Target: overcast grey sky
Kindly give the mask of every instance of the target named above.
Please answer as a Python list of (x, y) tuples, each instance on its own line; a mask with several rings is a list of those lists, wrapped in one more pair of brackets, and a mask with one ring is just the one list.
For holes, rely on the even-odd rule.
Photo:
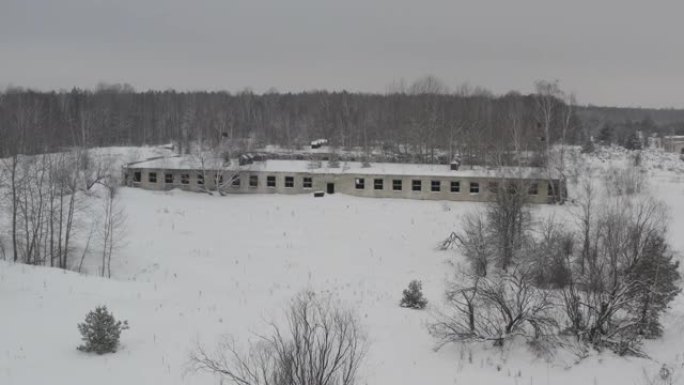
[(465, 82), (501, 93), (511, 90), (531, 91), (535, 79), (558, 79), (565, 90), (575, 92), (581, 103), (630, 106), (684, 107), (684, 1), (581, 0), (480, 0), (476, 1), (400, 0), (116, 0), (0, 0), (0, 88), (10, 85), (47, 89), (95, 86), (99, 82), (128, 82), (138, 89), (223, 89), (235, 91), (249, 86), (259, 93), (273, 87), (281, 91), (320, 89), (383, 92), (394, 79), (412, 80), (426, 74), (437, 75), (452, 87)]

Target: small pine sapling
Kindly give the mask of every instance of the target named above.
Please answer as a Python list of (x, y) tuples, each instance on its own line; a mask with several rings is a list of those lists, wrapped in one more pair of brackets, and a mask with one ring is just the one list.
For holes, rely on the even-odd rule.
[(113, 353), (117, 351), (121, 332), (129, 328), (127, 321), (117, 321), (112, 314), (107, 310), (106, 306), (99, 306), (93, 311), (91, 311), (86, 315), (85, 322), (78, 324), (78, 328), (82, 336), (84, 344), (78, 347), (78, 350), (86, 352), (94, 352), (98, 354)]
[(400, 306), (403, 307), (415, 309), (424, 309), (428, 301), (424, 297), (422, 291), (422, 286), (421, 282), (417, 280), (412, 280), (409, 284), (407, 289), (403, 290), (403, 298), (401, 299)]

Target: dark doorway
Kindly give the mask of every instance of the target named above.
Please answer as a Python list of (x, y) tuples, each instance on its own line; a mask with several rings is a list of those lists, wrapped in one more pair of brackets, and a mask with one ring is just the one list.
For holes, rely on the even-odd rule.
[(333, 183), (327, 183), (327, 193), (330, 194), (334, 194), (335, 192), (335, 184)]

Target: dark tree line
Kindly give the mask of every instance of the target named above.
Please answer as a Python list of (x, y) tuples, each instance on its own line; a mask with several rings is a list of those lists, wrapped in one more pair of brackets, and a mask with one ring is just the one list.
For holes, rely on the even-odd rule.
[(596, 142), (606, 145), (616, 144), (629, 149), (639, 149), (646, 143), (641, 143), (638, 133), (644, 138), (652, 136), (677, 135), (684, 135), (684, 110), (670, 109), (649, 109), (606, 107), (582, 107), (577, 109), (577, 114), (582, 122), (588, 135), (593, 135)]
[[(94, 90), (76, 90), (55, 92), (41, 92), (19, 89), (9, 89), (0, 94), (0, 156), (7, 157), (16, 153), (33, 154), (75, 146), (86, 147), (117, 145), (152, 145), (173, 142), (178, 144), (180, 151), (188, 151), (188, 144), (194, 141), (216, 142), (222, 137), (248, 139), (256, 145), (275, 144), (290, 148), (298, 148), (317, 138), (327, 138), (334, 146), (342, 148), (372, 148), (409, 156), (412, 160), (433, 162), (439, 153), (444, 157), (458, 153), (475, 162), (501, 161), (501, 154), (513, 151), (541, 152), (551, 143), (564, 139), (569, 143), (581, 141), (581, 125), (573, 113), (568, 117), (562, 110), (570, 111), (556, 83), (551, 83), (551, 95), (511, 93), (500, 97), (483, 91), (450, 93), (436, 78), (426, 77), (407, 87), (402, 87), (385, 94), (371, 94), (320, 91), (299, 93), (273, 93), (257, 94), (247, 91), (237, 93), (219, 92), (134, 91), (130, 86), (104, 86)], [(549, 116), (540, 109), (541, 104), (556, 111)]]

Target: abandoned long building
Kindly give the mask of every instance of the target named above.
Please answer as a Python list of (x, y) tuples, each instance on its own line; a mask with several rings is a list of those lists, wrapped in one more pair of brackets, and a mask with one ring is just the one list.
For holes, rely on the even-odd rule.
[(499, 188), (524, 188), (531, 203), (548, 203), (565, 200), (565, 181), (557, 175), (551, 175), (545, 170), (538, 168), (504, 168), (490, 169), (481, 167), (461, 168), (444, 165), (374, 163), (369, 167), (365, 167), (359, 162), (347, 162), (333, 168), (329, 162), (316, 162), (293, 160), (263, 160), (241, 165), (236, 161), (231, 162), (235, 167), (210, 167), (211, 162), (203, 162), (196, 158), (187, 156), (178, 156), (153, 159), (128, 164), (123, 171), (124, 183), (128, 186), (156, 190), (168, 190), (176, 188), (192, 191), (213, 191), (219, 188), (224, 193), (276, 193), (285, 194), (340, 193), (363, 197), (463, 201), (491, 201)]
[(668, 152), (676, 153), (684, 156), (684, 138), (683, 134), (678, 136), (663, 136), (662, 141), (663, 149)]

